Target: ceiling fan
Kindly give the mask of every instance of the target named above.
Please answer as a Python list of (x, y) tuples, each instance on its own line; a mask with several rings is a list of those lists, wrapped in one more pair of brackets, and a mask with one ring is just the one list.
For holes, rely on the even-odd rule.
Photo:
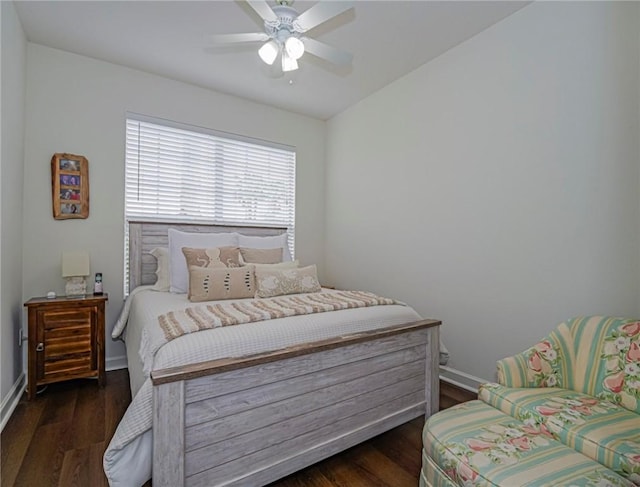
[(214, 35), (210, 36), (211, 43), (219, 45), (254, 43), (260, 42), (264, 44), (258, 50), (259, 57), (267, 64), (272, 66), (279, 56), (283, 72), (298, 70), (298, 61), (305, 52), (338, 65), (347, 65), (351, 63), (352, 54), (306, 36), (306, 32), (352, 8), (352, 2), (337, 2), (329, 1), (319, 2), (300, 15), (292, 6), (293, 0), (276, 0), (276, 4), (273, 8), (264, 0), (246, 0), (247, 4), (252, 7), (264, 21), (264, 32)]

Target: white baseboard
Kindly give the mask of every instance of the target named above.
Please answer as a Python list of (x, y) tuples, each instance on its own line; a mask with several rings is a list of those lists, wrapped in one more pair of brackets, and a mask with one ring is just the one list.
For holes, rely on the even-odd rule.
[(2, 431), (7, 423), (20, 400), (26, 386), (26, 376), (22, 372), (5, 398), (4, 397), (0, 406), (0, 431)]
[(106, 371), (116, 370), (123, 369), (127, 368), (127, 357), (123, 355), (118, 357), (106, 358), (105, 363), (105, 367)]
[(440, 379), (444, 381), (452, 384), (458, 387), (460, 387), (471, 392), (477, 393), (480, 385), (491, 381), (477, 377), (447, 366), (440, 366)]

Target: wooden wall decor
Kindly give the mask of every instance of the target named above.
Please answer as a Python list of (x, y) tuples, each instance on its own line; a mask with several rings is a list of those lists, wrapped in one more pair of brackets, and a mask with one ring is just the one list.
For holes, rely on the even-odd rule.
[(89, 187), (88, 162), (85, 157), (66, 153), (55, 153), (51, 160), (53, 215), (54, 219), (86, 219), (89, 215)]

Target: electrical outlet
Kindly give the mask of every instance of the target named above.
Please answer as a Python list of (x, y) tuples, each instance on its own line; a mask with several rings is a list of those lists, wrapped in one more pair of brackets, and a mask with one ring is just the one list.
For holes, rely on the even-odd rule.
[(19, 347), (21, 347), (24, 340), (23, 335), (23, 331), (22, 327), (19, 328), (18, 337), (18, 342)]

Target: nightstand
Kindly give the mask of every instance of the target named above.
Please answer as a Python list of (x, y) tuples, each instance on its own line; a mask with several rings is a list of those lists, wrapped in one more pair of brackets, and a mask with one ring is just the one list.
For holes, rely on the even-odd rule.
[(32, 298), (24, 304), (28, 311), (28, 399), (34, 399), (38, 386), (76, 378), (97, 378), (100, 386), (104, 386), (106, 380), (105, 369), (105, 304), (108, 299), (108, 294), (102, 295), (89, 295), (78, 297), (59, 297), (51, 299), (44, 297)]

